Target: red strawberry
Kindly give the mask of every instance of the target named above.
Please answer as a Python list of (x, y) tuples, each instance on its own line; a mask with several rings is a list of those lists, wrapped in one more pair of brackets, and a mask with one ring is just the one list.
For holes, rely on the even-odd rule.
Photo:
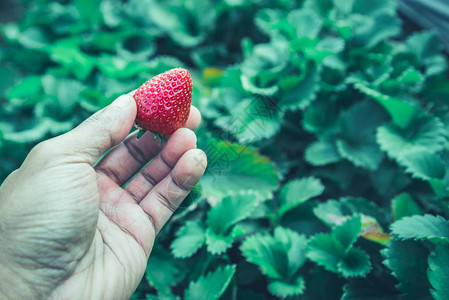
[(138, 89), (134, 95), (134, 99), (137, 105), (136, 127), (158, 134), (168, 135), (185, 125), (190, 111), (192, 91), (192, 81), (189, 73), (186, 69), (176, 68), (156, 76), (149, 80)]

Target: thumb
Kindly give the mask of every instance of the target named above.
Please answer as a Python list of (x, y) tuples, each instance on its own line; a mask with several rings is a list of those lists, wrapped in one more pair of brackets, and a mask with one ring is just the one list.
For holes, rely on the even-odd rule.
[(76, 157), (77, 161), (88, 163), (92, 165), (108, 150), (123, 141), (130, 131), (135, 120), (137, 111), (135, 102), (130, 94), (123, 94), (108, 106), (93, 115), (87, 119), (77, 127), (71, 131), (59, 137), (59, 141), (66, 154)]

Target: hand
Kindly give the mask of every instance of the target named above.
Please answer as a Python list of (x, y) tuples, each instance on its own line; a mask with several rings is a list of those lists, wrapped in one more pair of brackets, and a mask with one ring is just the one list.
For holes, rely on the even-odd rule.
[[(132, 127), (136, 114), (136, 107), (131, 95), (122, 95), (109, 106), (95, 114), (73, 130), (63, 135), (38, 144), (30, 153), (21, 167), (10, 175), (0, 188), (0, 298), (25, 299), (55, 298), (60, 299), (125, 299), (130, 297), (142, 278), (156, 236), (175, 210), (204, 173), (206, 162), (206, 154), (196, 148), (196, 137), (193, 131), (200, 123), (200, 112), (193, 106), (185, 128), (177, 130), (164, 145), (149, 132), (137, 141), (134, 133), (125, 139)], [(99, 158), (111, 148), (109, 152), (96, 164)]]

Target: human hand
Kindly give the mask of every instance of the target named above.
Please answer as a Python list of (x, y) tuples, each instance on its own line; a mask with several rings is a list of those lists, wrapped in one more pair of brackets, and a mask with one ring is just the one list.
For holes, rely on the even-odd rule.
[[(137, 141), (134, 133), (125, 139), (132, 127), (136, 114), (135, 103), (130, 95), (121, 95), (114, 103), (95, 114), (73, 130), (63, 135), (40, 143), (31, 151), (21, 167), (10, 175), (0, 188), (0, 298), (25, 299), (53, 298), (60, 299), (125, 299), (130, 297), (142, 278), (156, 235), (205, 171), (206, 155), (196, 148), (196, 137), (193, 131), (200, 123), (200, 112), (193, 106), (185, 128), (181, 128), (171, 135), (164, 146), (148, 132)], [(110, 148), (114, 148), (97, 163), (98, 159)], [(151, 163), (141, 169), (151, 159)], [(129, 183), (122, 187), (130, 179)]]

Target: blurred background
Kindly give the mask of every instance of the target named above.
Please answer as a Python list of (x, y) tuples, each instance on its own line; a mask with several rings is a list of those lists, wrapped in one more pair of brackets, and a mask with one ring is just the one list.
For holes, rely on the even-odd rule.
[[(252, 44), (267, 42), (271, 26), (279, 16), (270, 8), (290, 9), (300, 5), (301, 1), (280, 0), (276, 1), (200, 0), (158, 2), (150, 0), (138, 1), (99, 0), (51, 1), (3, 0), (0, 4), (1, 39), (0, 100), (2, 102), (0, 128), (3, 143), (8, 144), (0, 149), (15, 148), (12, 152), (4, 153), (0, 171), (0, 181), (21, 163), (25, 155), (36, 142), (69, 130), (91, 113), (108, 104), (118, 95), (137, 87), (151, 77), (170, 68), (180, 66), (189, 67), (197, 79), (195, 102), (199, 101), (200, 96), (208, 95), (213, 87), (219, 83), (223, 70), (241, 61)], [(448, 27), (448, 5), (438, 1), (402, 0), (399, 5), (405, 35), (424, 27), (440, 31), (443, 40), (449, 41)], [(320, 0), (310, 6), (331, 6), (332, 1)], [(376, 1), (371, 6), (375, 6), (395, 1)]]
[[(400, 295), (414, 295), (426, 299), (432, 286), (438, 294), (439, 285), (427, 277), (427, 258), (433, 249), (428, 243), (397, 241), (389, 226), (403, 217), (431, 213), (448, 218), (449, 147), (447, 141), (449, 119), (447, 65), (444, 45), (449, 46), (449, 5), (437, 0), (166, 0), (0, 0), (0, 183), (20, 165), (29, 151), (36, 143), (68, 131), (121, 94), (133, 90), (153, 76), (176, 67), (187, 67), (192, 75), (194, 88), (192, 103), (201, 109), (204, 120), (198, 132), (198, 146), (208, 153), (209, 165), (204, 178), (159, 237), (146, 274), (133, 299), (178, 299), (183, 296), (192, 299), (283, 299), (363, 299), (366, 294), (378, 299), (395, 299)], [(355, 239), (340, 256), (331, 245), (342, 242), (326, 233), (354, 215)], [(409, 249), (416, 250), (412, 261), (423, 262), (407, 268), (399, 260)], [(211, 278), (204, 275), (214, 270)]]

